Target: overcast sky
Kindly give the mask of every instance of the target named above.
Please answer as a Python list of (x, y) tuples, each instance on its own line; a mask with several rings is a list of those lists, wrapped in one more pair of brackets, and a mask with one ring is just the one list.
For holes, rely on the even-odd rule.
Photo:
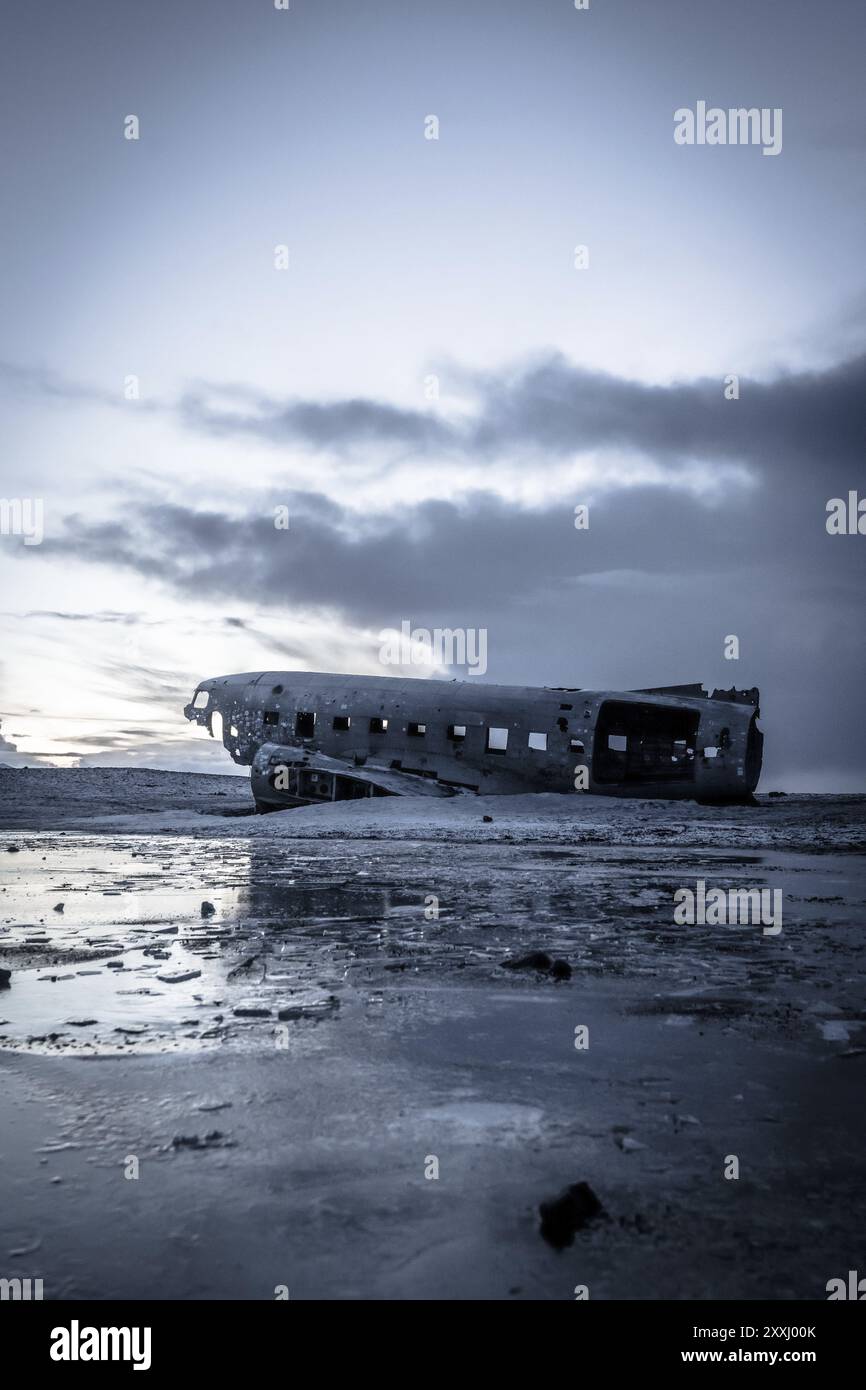
[[(864, 6), (855, 0), (592, 0), (586, 12), (566, 0), (298, 0), (283, 12), (269, 0), (50, 0), (6, 12), (0, 45), (0, 155), (3, 184), (0, 397), (4, 428), (0, 498), (44, 500), (43, 543), (0, 534), (0, 763), (110, 763), (231, 770), (227, 755), (184, 721), (181, 708), (202, 677), (265, 667), (379, 673), (379, 630), (396, 625), (487, 628), (489, 681), (624, 689), (678, 682), (761, 687), (767, 789), (866, 791), (863, 606), (866, 536), (827, 535), (827, 500), (866, 490), (866, 363)], [(674, 111), (698, 105), (782, 109), (783, 149), (676, 144)], [(574, 506), (589, 505), (589, 529), (574, 529)], [(739, 637), (739, 660), (722, 655), (730, 634)], [(739, 376), (739, 400), (724, 398), (729, 375)], [(289, 530), (273, 527), (279, 506), (288, 507)], [(139, 139), (125, 139), (128, 116), (138, 117)]]

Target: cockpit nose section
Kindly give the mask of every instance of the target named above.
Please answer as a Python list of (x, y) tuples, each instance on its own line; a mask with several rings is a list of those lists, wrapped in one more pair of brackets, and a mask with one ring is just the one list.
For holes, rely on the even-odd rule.
[(194, 693), (192, 698), (184, 708), (184, 715), (187, 720), (204, 725), (208, 723), (207, 714), (210, 698), (210, 692), (207, 688), (198, 687)]

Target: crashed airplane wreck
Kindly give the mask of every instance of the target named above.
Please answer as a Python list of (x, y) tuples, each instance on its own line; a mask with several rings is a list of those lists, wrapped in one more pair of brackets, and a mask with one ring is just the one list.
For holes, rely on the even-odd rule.
[(229, 675), (201, 681), (183, 714), (221, 740), (236, 764), (251, 766), (251, 787), (258, 811), (384, 795), (441, 796), (470, 793), (583, 792), (610, 796), (697, 800), (703, 803), (749, 803), (760, 776), (763, 736), (758, 727), (759, 690), (706, 690), (696, 684), (623, 692), (478, 684), (474, 682), (271, 671)]

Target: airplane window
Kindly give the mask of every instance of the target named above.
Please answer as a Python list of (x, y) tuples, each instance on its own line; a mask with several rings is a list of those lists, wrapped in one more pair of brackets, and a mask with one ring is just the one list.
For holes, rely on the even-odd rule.
[(279, 724), (279, 712), (276, 710), (265, 710), (263, 716), (263, 724), (267, 726), (274, 726)]
[(466, 738), (466, 726), (458, 725), (450, 725), (448, 728), (448, 733), (447, 735), (450, 740), (455, 742), (462, 741)]
[(410, 736), (424, 736), (426, 733), (426, 723), (409, 722), (407, 731)]
[(486, 752), (493, 753), (505, 754), (507, 749), (508, 736), (508, 732), (507, 728), (497, 728), (489, 727), (487, 731)]
[(388, 723), (388, 718), (374, 717), (370, 719), (369, 728), (369, 733), (382, 733), (387, 731)]
[(193, 701), (193, 707), (196, 709), (202, 709), (206, 707), (209, 699), (209, 692), (206, 690), (200, 690), (196, 692)]
[(543, 732), (530, 732), (528, 738), (528, 748), (541, 751), (546, 751), (547, 747), (547, 735)]
[(336, 731), (346, 731), (350, 729), (351, 720), (349, 716), (335, 716), (333, 719), (333, 729)]
[(315, 730), (316, 715), (314, 712), (298, 711), (296, 715), (295, 728), (296, 737), (309, 738), (314, 736)]

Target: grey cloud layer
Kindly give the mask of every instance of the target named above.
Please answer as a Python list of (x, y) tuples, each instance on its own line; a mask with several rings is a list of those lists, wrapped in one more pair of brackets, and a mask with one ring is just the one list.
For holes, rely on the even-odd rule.
[[(636, 442), (656, 459), (683, 453), (748, 462), (754, 487), (723, 489), (700, 501), (669, 473), (666, 485), (609, 489), (592, 502), (588, 531), (574, 531), (572, 495), (537, 510), (516, 506), (487, 491), (449, 502), (432, 500), (374, 515), (355, 512), (315, 492), (265, 495), (243, 514), (190, 508), (158, 497), (103, 522), (71, 515), (62, 534), (21, 555), (23, 564), (62, 555), (159, 580), (190, 602), (244, 603), (275, 618), (296, 610), (340, 613), (352, 623), (374, 629), (408, 620), (427, 626), (484, 626), (490, 630), (490, 679), (628, 686), (692, 679), (762, 686), (773, 724), (767, 763), (796, 779), (797, 769), (836, 769), (841, 786), (866, 765), (866, 739), (860, 709), (864, 675), (862, 612), (866, 543), (862, 537), (830, 537), (825, 528), (827, 498), (856, 487), (862, 475), (864, 357), (827, 372), (746, 387), (741, 401), (724, 402), (719, 383), (652, 389), (583, 374), (556, 359), (517, 374), (516, 385), (489, 380), (485, 389), (490, 411), (501, 416), (497, 437), (575, 449), (577, 441)], [(123, 675), (165, 708), (183, 698), (172, 672), (127, 668)], [(226, 670), (231, 668), (232, 634), (257, 635), (264, 650), (297, 665), (293, 641), (273, 641), (245, 618), (226, 618)], [(324, 640), (313, 664), (340, 668), (340, 648)], [(738, 664), (721, 660), (722, 641), (731, 632), (742, 640)], [(274, 528), (272, 504), (290, 503), (290, 529)], [(479, 448), (494, 448), (476, 423)]]
[[(295, 445), (348, 457), (364, 450), (397, 448), (411, 456), (448, 455), (490, 460), (523, 448), (561, 457), (592, 449), (629, 449), (666, 461), (674, 459), (735, 460), (781, 468), (804, 465), (838, 472), (862, 459), (866, 444), (866, 353), (823, 371), (782, 375), (766, 383), (742, 378), (739, 401), (725, 400), (721, 380), (706, 380), (656, 387), (576, 367), (559, 354), (493, 374), (453, 373), (459, 390), (474, 393), (474, 407), (459, 419), (429, 410), (402, 409), (370, 399), (350, 399), (327, 402), (275, 399), (235, 387), (191, 390), (177, 402), (135, 403), (178, 418), (189, 430), (222, 437), (254, 437), (275, 446)], [(8, 385), (41, 391), (48, 395), (124, 408), (120, 398), (103, 390), (67, 383), (48, 373), (0, 366)], [(228, 403), (219, 409), (212, 402), (222, 394)], [(449, 379), (442, 377), (443, 396), (447, 399)]]
[[(598, 492), (589, 530), (576, 537), (570, 514), (577, 497), (529, 511), (482, 491), (452, 502), (431, 499), (397, 510), (361, 515), (314, 491), (261, 498), (256, 509), (237, 515), (154, 500), (111, 520), (68, 517), (64, 536), (45, 539), (42, 554), (68, 553), (166, 581), (182, 592), (237, 596), (266, 608), (292, 604), (336, 606), (358, 622), (386, 619), (396, 600), (415, 609), (480, 610), (541, 596), (580, 576), (619, 570), (669, 574), (727, 574), (749, 566), (786, 570), (796, 555), (799, 586), (818, 595), (831, 586), (844, 592), (863, 578), (862, 553), (835, 549), (823, 526), (828, 495), (856, 486), (866, 441), (866, 355), (824, 372), (782, 377), (769, 383), (742, 382), (740, 400), (725, 401), (719, 381), (654, 388), (586, 372), (550, 355), (544, 362), (483, 379), (478, 418), (453, 433), (451, 444), (487, 454), (528, 443), (547, 453), (565, 453), (599, 445), (636, 447), (660, 462), (685, 456), (747, 464), (755, 484), (751, 490), (729, 489), (706, 503), (691, 497), (669, 470), (666, 485)], [(348, 449), (368, 441), (374, 427), (393, 440), (397, 427), (424, 444), (430, 416), (395, 411), (383, 422), (372, 402), (335, 405), (301, 406), (247, 418), (244, 429), (267, 420), (267, 438), (308, 430), (313, 411), (315, 441), (339, 438)], [(272, 503), (290, 504), (290, 530), (274, 529)]]
[[(475, 389), (475, 410), (456, 422), (427, 411), (396, 410), (375, 401), (355, 400), (326, 403), (284, 402), (260, 397), (255, 414), (212, 410), (201, 398), (187, 397), (181, 410), (187, 426), (224, 435), (248, 434), (275, 444), (292, 443), (350, 453), (373, 443), (426, 454), (443, 451), (480, 460), (498, 458), (519, 447), (561, 456), (592, 449), (627, 448), (665, 460), (688, 457), (762, 462), (771, 465), (822, 461), (843, 466), (861, 460), (866, 442), (866, 354), (822, 372), (790, 374), (765, 383), (742, 379), (740, 400), (726, 401), (719, 379), (655, 387), (576, 367), (555, 353), (532, 364), (498, 374), (458, 376), (459, 386)], [(444, 375), (441, 388), (447, 399), (448, 382)]]

